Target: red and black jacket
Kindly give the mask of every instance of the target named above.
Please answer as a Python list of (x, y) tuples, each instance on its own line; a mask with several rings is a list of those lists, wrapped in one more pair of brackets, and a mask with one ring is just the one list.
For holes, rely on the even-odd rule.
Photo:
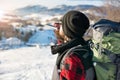
[(60, 80), (85, 80), (85, 74), (84, 67), (81, 61), (76, 55), (73, 54), (71, 55), (70, 56), (65, 58), (64, 63), (65, 64), (62, 64), (60, 75)]
[[(83, 39), (75, 39), (73, 40), (69, 41), (71, 42), (64, 43), (64, 44), (52, 47), (52, 53), (54, 54), (58, 53), (57, 61), (56, 62), (56, 66), (54, 70), (52, 80), (86, 80), (86, 70), (92, 66), (92, 54), (85, 60), (84, 61), (81, 54), (84, 54), (84, 52), (72, 51), (71, 52), (69, 51), (70, 49), (79, 45), (83, 46), (87, 45), (87, 41), (86, 43)], [(65, 57), (63, 61), (63, 58), (67, 53), (71, 55)], [(76, 48), (79, 49), (79, 47)], [(96, 79), (91, 79), (94, 80)], [(72, 50), (74, 50), (73, 48)]]

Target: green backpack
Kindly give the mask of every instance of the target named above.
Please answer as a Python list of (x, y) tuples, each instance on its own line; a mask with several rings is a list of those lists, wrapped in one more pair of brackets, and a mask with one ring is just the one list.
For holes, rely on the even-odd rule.
[(99, 21), (94, 25), (93, 25), (92, 29), (93, 29), (92, 33), (93, 37), (92, 38), (92, 42), (91, 46), (94, 53), (94, 57), (93, 59), (96, 73), (97, 77), (97, 80), (120, 80), (120, 23), (114, 22), (109, 20), (103, 19)]

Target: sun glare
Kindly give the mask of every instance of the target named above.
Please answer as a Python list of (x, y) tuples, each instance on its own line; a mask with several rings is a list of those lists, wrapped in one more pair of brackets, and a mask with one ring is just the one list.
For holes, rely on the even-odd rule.
[(0, 20), (3, 16), (4, 14), (4, 11), (0, 10)]

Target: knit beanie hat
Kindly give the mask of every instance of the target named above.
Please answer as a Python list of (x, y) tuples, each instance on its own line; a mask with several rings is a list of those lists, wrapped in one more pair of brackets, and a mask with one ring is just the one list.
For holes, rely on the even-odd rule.
[(89, 19), (82, 13), (78, 11), (70, 11), (66, 13), (63, 17), (61, 21), (62, 21), (62, 26), (64, 34), (68, 37), (72, 39), (75, 38), (81, 38), (84, 34), (87, 29), (88, 29), (89, 25)]

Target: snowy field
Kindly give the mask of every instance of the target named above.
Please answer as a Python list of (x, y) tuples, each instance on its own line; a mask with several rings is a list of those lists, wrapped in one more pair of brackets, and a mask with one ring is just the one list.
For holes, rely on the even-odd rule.
[(42, 48), (36, 47), (24, 47), (17, 49), (13, 49), (2, 51), (0, 51), (0, 80), (51, 80), (53, 68), (55, 63), (55, 60), (57, 55), (52, 55), (51, 52), (49, 45), (48, 47), (40, 47)]

